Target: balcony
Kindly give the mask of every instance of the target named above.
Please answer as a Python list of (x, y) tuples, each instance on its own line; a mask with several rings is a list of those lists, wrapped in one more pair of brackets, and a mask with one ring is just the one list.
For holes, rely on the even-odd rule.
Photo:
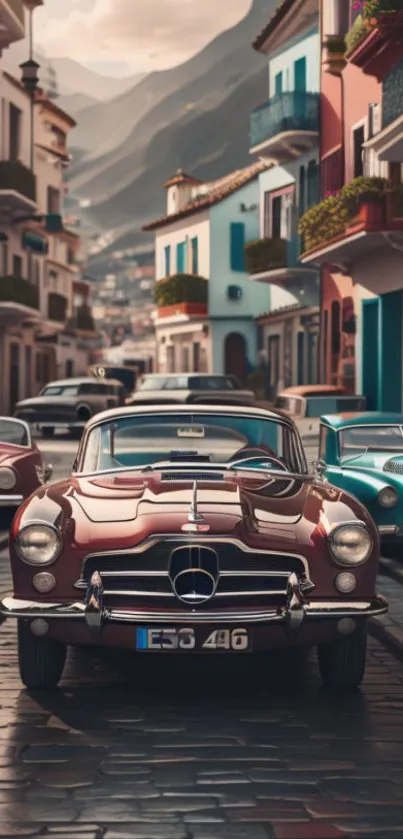
[(344, 272), (350, 273), (356, 261), (379, 249), (385, 246), (385, 234), (401, 242), (403, 235), (403, 189), (390, 188), (386, 182), (378, 178), (359, 178), (339, 191), (338, 195), (330, 196), (306, 213), (300, 221), (299, 230), (304, 238), (304, 251), (299, 261), (305, 265), (336, 265)]
[(250, 154), (257, 154), (278, 164), (286, 163), (311, 150), (317, 145), (319, 136), (319, 93), (287, 92), (273, 98), (253, 111), (251, 115), (250, 132)]
[(68, 304), (67, 298), (63, 295), (56, 292), (49, 292), (48, 297), (48, 309), (47, 314), (49, 320), (59, 322), (64, 324), (66, 320)]
[(0, 49), (7, 47), (12, 43), (24, 38), (25, 32), (25, 20), (23, 0), (0, 0)]
[(155, 299), (158, 309), (158, 318), (164, 318), (182, 316), (187, 319), (196, 318), (205, 318), (208, 314), (208, 280), (198, 275), (188, 274), (176, 274), (157, 282), (155, 289)]
[(315, 269), (303, 267), (299, 261), (300, 246), (298, 237), (294, 236), (290, 241), (279, 238), (269, 238), (248, 242), (245, 247), (245, 253), (246, 267), (251, 280), (274, 285), (284, 288), (307, 305), (316, 305), (318, 301), (318, 275)]
[(4, 160), (0, 162), (0, 212), (3, 214), (9, 214), (12, 218), (16, 218), (20, 214), (25, 215), (36, 210), (36, 181), (35, 176), (32, 171), (19, 161), (14, 161)]
[(375, 4), (364, 0), (362, 7), (362, 14), (357, 17), (346, 38), (347, 50), (347, 58), (349, 62), (359, 67), (365, 74), (373, 76), (379, 81), (383, 80), (401, 58), (401, 40), (403, 32), (403, 11), (399, 0), (380, 0)]
[(382, 128), (365, 143), (365, 150), (374, 152), (379, 160), (391, 163), (403, 163), (403, 60), (400, 60), (384, 80), (382, 87)]
[(12, 276), (4, 276), (0, 278), (0, 321), (6, 321), (9, 325), (23, 321), (37, 320), (40, 319), (39, 304), (39, 292), (36, 286), (35, 286), (26, 279)]
[(96, 333), (96, 328), (91, 309), (87, 305), (83, 305), (76, 308), (73, 315), (67, 323), (66, 330), (70, 332), (89, 333)]

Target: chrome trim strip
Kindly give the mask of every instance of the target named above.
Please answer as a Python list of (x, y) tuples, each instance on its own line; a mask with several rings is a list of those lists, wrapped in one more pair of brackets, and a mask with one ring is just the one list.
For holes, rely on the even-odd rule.
[(0, 507), (17, 505), (18, 506), (23, 503), (24, 497), (21, 495), (0, 495)]
[[(103, 593), (105, 597), (108, 596), (137, 597), (170, 598), (176, 602), (177, 600), (173, 591), (169, 592), (146, 591), (132, 590), (129, 591), (123, 590), (103, 588)], [(267, 596), (286, 595), (286, 588), (278, 590), (247, 591), (227, 592), (217, 592), (214, 594), (214, 598), (223, 598)]]
[(106, 551), (89, 554), (83, 560), (82, 566), (83, 570), (86, 562), (90, 559), (103, 558), (109, 556), (117, 556), (142, 554), (155, 545), (164, 542), (182, 542), (193, 546), (202, 547), (208, 546), (212, 543), (225, 544), (230, 544), (241, 549), (242, 552), (248, 554), (258, 554), (264, 556), (274, 556), (280, 558), (284, 558), (285, 563), (288, 557), (299, 560), (303, 564), (307, 579), (311, 581), (308, 562), (304, 556), (297, 554), (288, 552), (283, 554), (281, 552), (258, 548), (254, 548), (244, 544), (241, 540), (231, 537), (222, 537), (212, 534), (204, 537), (201, 541), (199, 536), (190, 534), (161, 534), (157, 537), (153, 536), (148, 538), (143, 542), (138, 545), (131, 548), (125, 549)]
[[(270, 610), (231, 610), (221, 614), (205, 611), (201, 613), (179, 611), (165, 612), (157, 612), (141, 610), (131, 611), (113, 609), (104, 611), (103, 618), (104, 623), (128, 623), (143, 624), (147, 622), (154, 624), (199, 624), (208, 623), (212, 624), (240, 622), (257, 623), (286, 622), (286, 609), (278, 611)], [(9, 617), (28, 618), (41, 617), (45, 619), (78, 620), (85, 622), (86, 607), (84, 603), (75, 603), (70, 605), (21, 600), (6, 596), (0, 603), (0, 617), (4, 620)], [(375, 595), (372, 599), (360, 601), (318, 601), (304, 606), (306, 619), (339, 619), (343, 617), (370, 617), (386, 613), (388, 609), (387, 601), (380, 595)]]

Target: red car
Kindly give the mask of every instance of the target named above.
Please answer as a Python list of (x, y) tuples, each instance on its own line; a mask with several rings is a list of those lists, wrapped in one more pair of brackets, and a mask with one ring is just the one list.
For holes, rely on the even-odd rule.
[(25, 422), (12, 418), (0, 417), (0, 508), (10, 508), (17, 507), (37, 489), (50, 479), (53, 467), (45, 465), (42, 455), (36, 444), (32, 440), (31, 433), (29, 427)]
[(320, 669), (324, 683), (342, 688), (360, 684), (365, 668), (367, 618), (387, 611), (386, 601), (374, 591), (379, 559), (378, 533), (366, 509), (352, 497), (326, 483), (320, 465), (313, 476), (309, 476), (301, 439), (291, 418), (251, 406), (172, 406), (121, 408), (99, 414), (86, 425), (71, 478), (41, 488), (18, 510), (11, 529), (10, 548), (14, 593), (1, 601), (0, 615), (17, 620), (20, 670), (24, 684), (31, 688), (55, 687), (62, 674), (68, 645), (99, 645), (130, 648), (142, 654), (241, 654), (292, 645), (317, 646)]

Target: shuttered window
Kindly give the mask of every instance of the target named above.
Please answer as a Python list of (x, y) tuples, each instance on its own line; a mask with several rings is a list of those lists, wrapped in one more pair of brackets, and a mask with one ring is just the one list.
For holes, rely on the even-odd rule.
[(184, 242), (182, 243), (178, 243), (177, 248), (177, 273), (184, 273), (185, 271), (186, 243)]
[(192, 272), (193, 274), (197, 274), (199, 269), (198, 264), (198, 238), (196, 237), (191, 240), (192, 256)]
[(245, 225), (242, 223), (231, 223), (230, 232), (230, 266), (232, 271), (241, 272), (245, 272)]
[(169, 245), (165, 247), (164, 252), (164, 263), (165, 277), (170, 276), (171, 266), (171, 249)]

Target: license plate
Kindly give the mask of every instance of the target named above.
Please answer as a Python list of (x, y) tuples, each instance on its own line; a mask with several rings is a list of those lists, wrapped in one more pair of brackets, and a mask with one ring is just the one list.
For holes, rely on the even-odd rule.
[(207, 630), (200, 628), (172, 628), (138, 627), (136, 637), (136, 650), (142, 652), (148, 651), (161, 652), (232, 652), (239, 653), (251, 651), (251, 637), (248, 629), (242, 628)]

